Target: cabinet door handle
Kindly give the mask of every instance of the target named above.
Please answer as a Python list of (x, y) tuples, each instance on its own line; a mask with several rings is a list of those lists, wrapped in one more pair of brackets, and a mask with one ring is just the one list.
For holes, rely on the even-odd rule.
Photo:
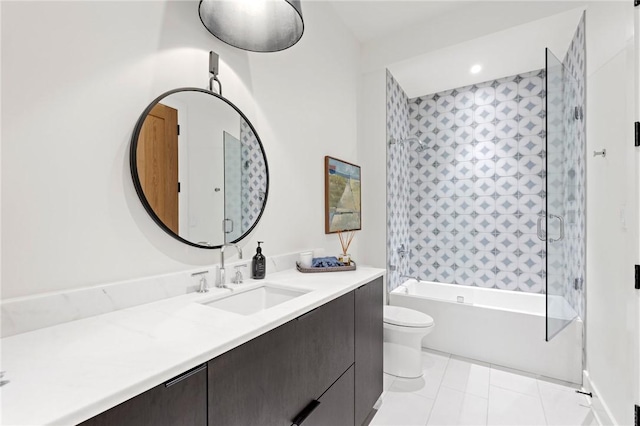
[(320, 402), (316, 400), (312, 400), (299, 414), (295, 417), (291, 426), (301, 426), (302, 424), (306, 419), (320, 404)]
[(203, 364), (182, 374), (170, 380), (165, 383), (165, 387), (169, 387), (174, 385), (202, 371), (207, 368), (207, 364)]

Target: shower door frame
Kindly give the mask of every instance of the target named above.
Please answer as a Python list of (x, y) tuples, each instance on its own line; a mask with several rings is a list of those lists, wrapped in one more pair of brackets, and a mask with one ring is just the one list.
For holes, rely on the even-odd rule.
[[(569, 204), (569, 190), (577, 195), (580, 179), (575, 178), (577, 174), (574, 170), (574, 185), (570, 185), (566, 160), (572, 147), (576, 149), (577, 126), (584, 122), (584, 105), (573, 105), (578, 89), (578, 83), (561, 61), (547, 48), (545, 52), (545, 124), (545, 189), (545, 210), (538, 220), (538, 237), (545, 240), (545, 277), (546, 321), (545, 340), (550, 341), (558, 334), (579, 317), (578, 309), (569, 303), (568, 294), (573, 291), (580, 291), (580, 296), (585, 297), (584, 290), (585, 264), (580, 265), (579, 277), (570, 276), (571, 264), (567, 258), (571, 255), (564, 223), (573, 223), (574, 231), (578, 230), (576, 223), (580, 212), (584, 213), (585, 207), (576, 196), (573, 200), (574, 212), (571, 219)], [(585, 156), (584, 146), (578, 146), (578, 156), (584, 160)], [(545, 220), (545, 232), (540, 229), (543, 216)], [(576, 238), (582, 246), (586, 246), (584, 238)], [(572, 290), (572, 281), (581, 286)], [(556, 176), (551, 189), (548, 182)]]

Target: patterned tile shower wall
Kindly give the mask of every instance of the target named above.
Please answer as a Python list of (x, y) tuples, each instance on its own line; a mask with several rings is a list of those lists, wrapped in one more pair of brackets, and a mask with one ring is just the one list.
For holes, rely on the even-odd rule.
[(563, 267), (565, 297), (580, 317), (584, 319), (585, 305), (584, 288), (579, 285), (577, 289), (574, 282), (583, 283), (586, 275), (586, 220), (585, 216), (586, 208), (586, 122), (585, 118), (586, 98), (586, 64), (585, 17), (584, 12), (563, 62), (567, 75), (564, 80), (571, 79), (574, 90), (565, 92), (565, 103), (570, 106), (577, 106), (582, 108), (582, 118), (576, 121), (573, 108), (567, 108), (565, 123), (572, 123), (568, 128), (566, 154), (564, 158), (565, 163), (563, 169), (567, 175), (563, 183), (564, 193), (564, 204), (566, 212), (566, 236), (563, 242), (566, 257)]
[(408, 273), (425, 280), (538, 293), (544, 292), (544, 244), (536, 235), (536, 222), (544, 207), (544, 135), (544, 69), (416, 98), (409, 100), (410, 134), (420, 137), (430, 147), (422, 152), (410, 149), (409, 221), (410, 233)]
[[(406, 247), (408, 254), (409, 234), (409, 148), (405, 144), (397, 143), (391, 146), (387, 145), (387, 265), (388, 269), (387, 280), (387, 285), (389, 292), (400, 284), (400, 275), (408, 272), (408, 256), (397, 252), (402, 246)], [(409, 135), (409, 119), (408, 98), (406, 94), (391, 74), (387, 71), (386, 105), (387, 115), (387, 141), (391, 139), (402, 140)]]
[(251, 128), (244, 120), (241, 120), (240, 138), (242, 146), (241, 159), (242, 157), (242, 180), (241, 184), (242, 202), (242, 227), (243, 233), (247, 231), (257, 218), (261, 211), (265, 201), (267, 185), (267, 167), (259, 145), (258, 140)]

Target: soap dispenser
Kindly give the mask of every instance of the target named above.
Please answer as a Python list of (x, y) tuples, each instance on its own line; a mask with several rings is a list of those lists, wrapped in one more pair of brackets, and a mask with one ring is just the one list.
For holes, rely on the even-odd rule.
[(263, 243), (262, 241), (258, 241), (258, 246), (256, 249), (256, 253), (252, 259), (252, 279), (264, 279), (266, 271), (266, 258), (262, 253), (262, 249), (259, 245)]

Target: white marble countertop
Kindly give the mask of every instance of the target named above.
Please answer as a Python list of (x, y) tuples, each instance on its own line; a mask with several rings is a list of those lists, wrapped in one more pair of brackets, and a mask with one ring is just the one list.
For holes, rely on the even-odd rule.
[(311, 290), (310, 292), (276, 306), (249, 316), (240, 315), (204, 306), (198, 302), (228, 295), (230, 290), (216, 288), (205, 294), (191, 293), (12, 336), (1, 340), (1, 367), (10, 383), (0, 388), (1, 425), (66, 425), (77, 424), (121, 403), (317, 307), (384, 274), (384, 269), (360, 267), (355, 271), (330, 273), (303, 274), (293, 269), (270, 274), (262, 281), (249, 280), (235, 287), (240, 291), (268, 283)]

